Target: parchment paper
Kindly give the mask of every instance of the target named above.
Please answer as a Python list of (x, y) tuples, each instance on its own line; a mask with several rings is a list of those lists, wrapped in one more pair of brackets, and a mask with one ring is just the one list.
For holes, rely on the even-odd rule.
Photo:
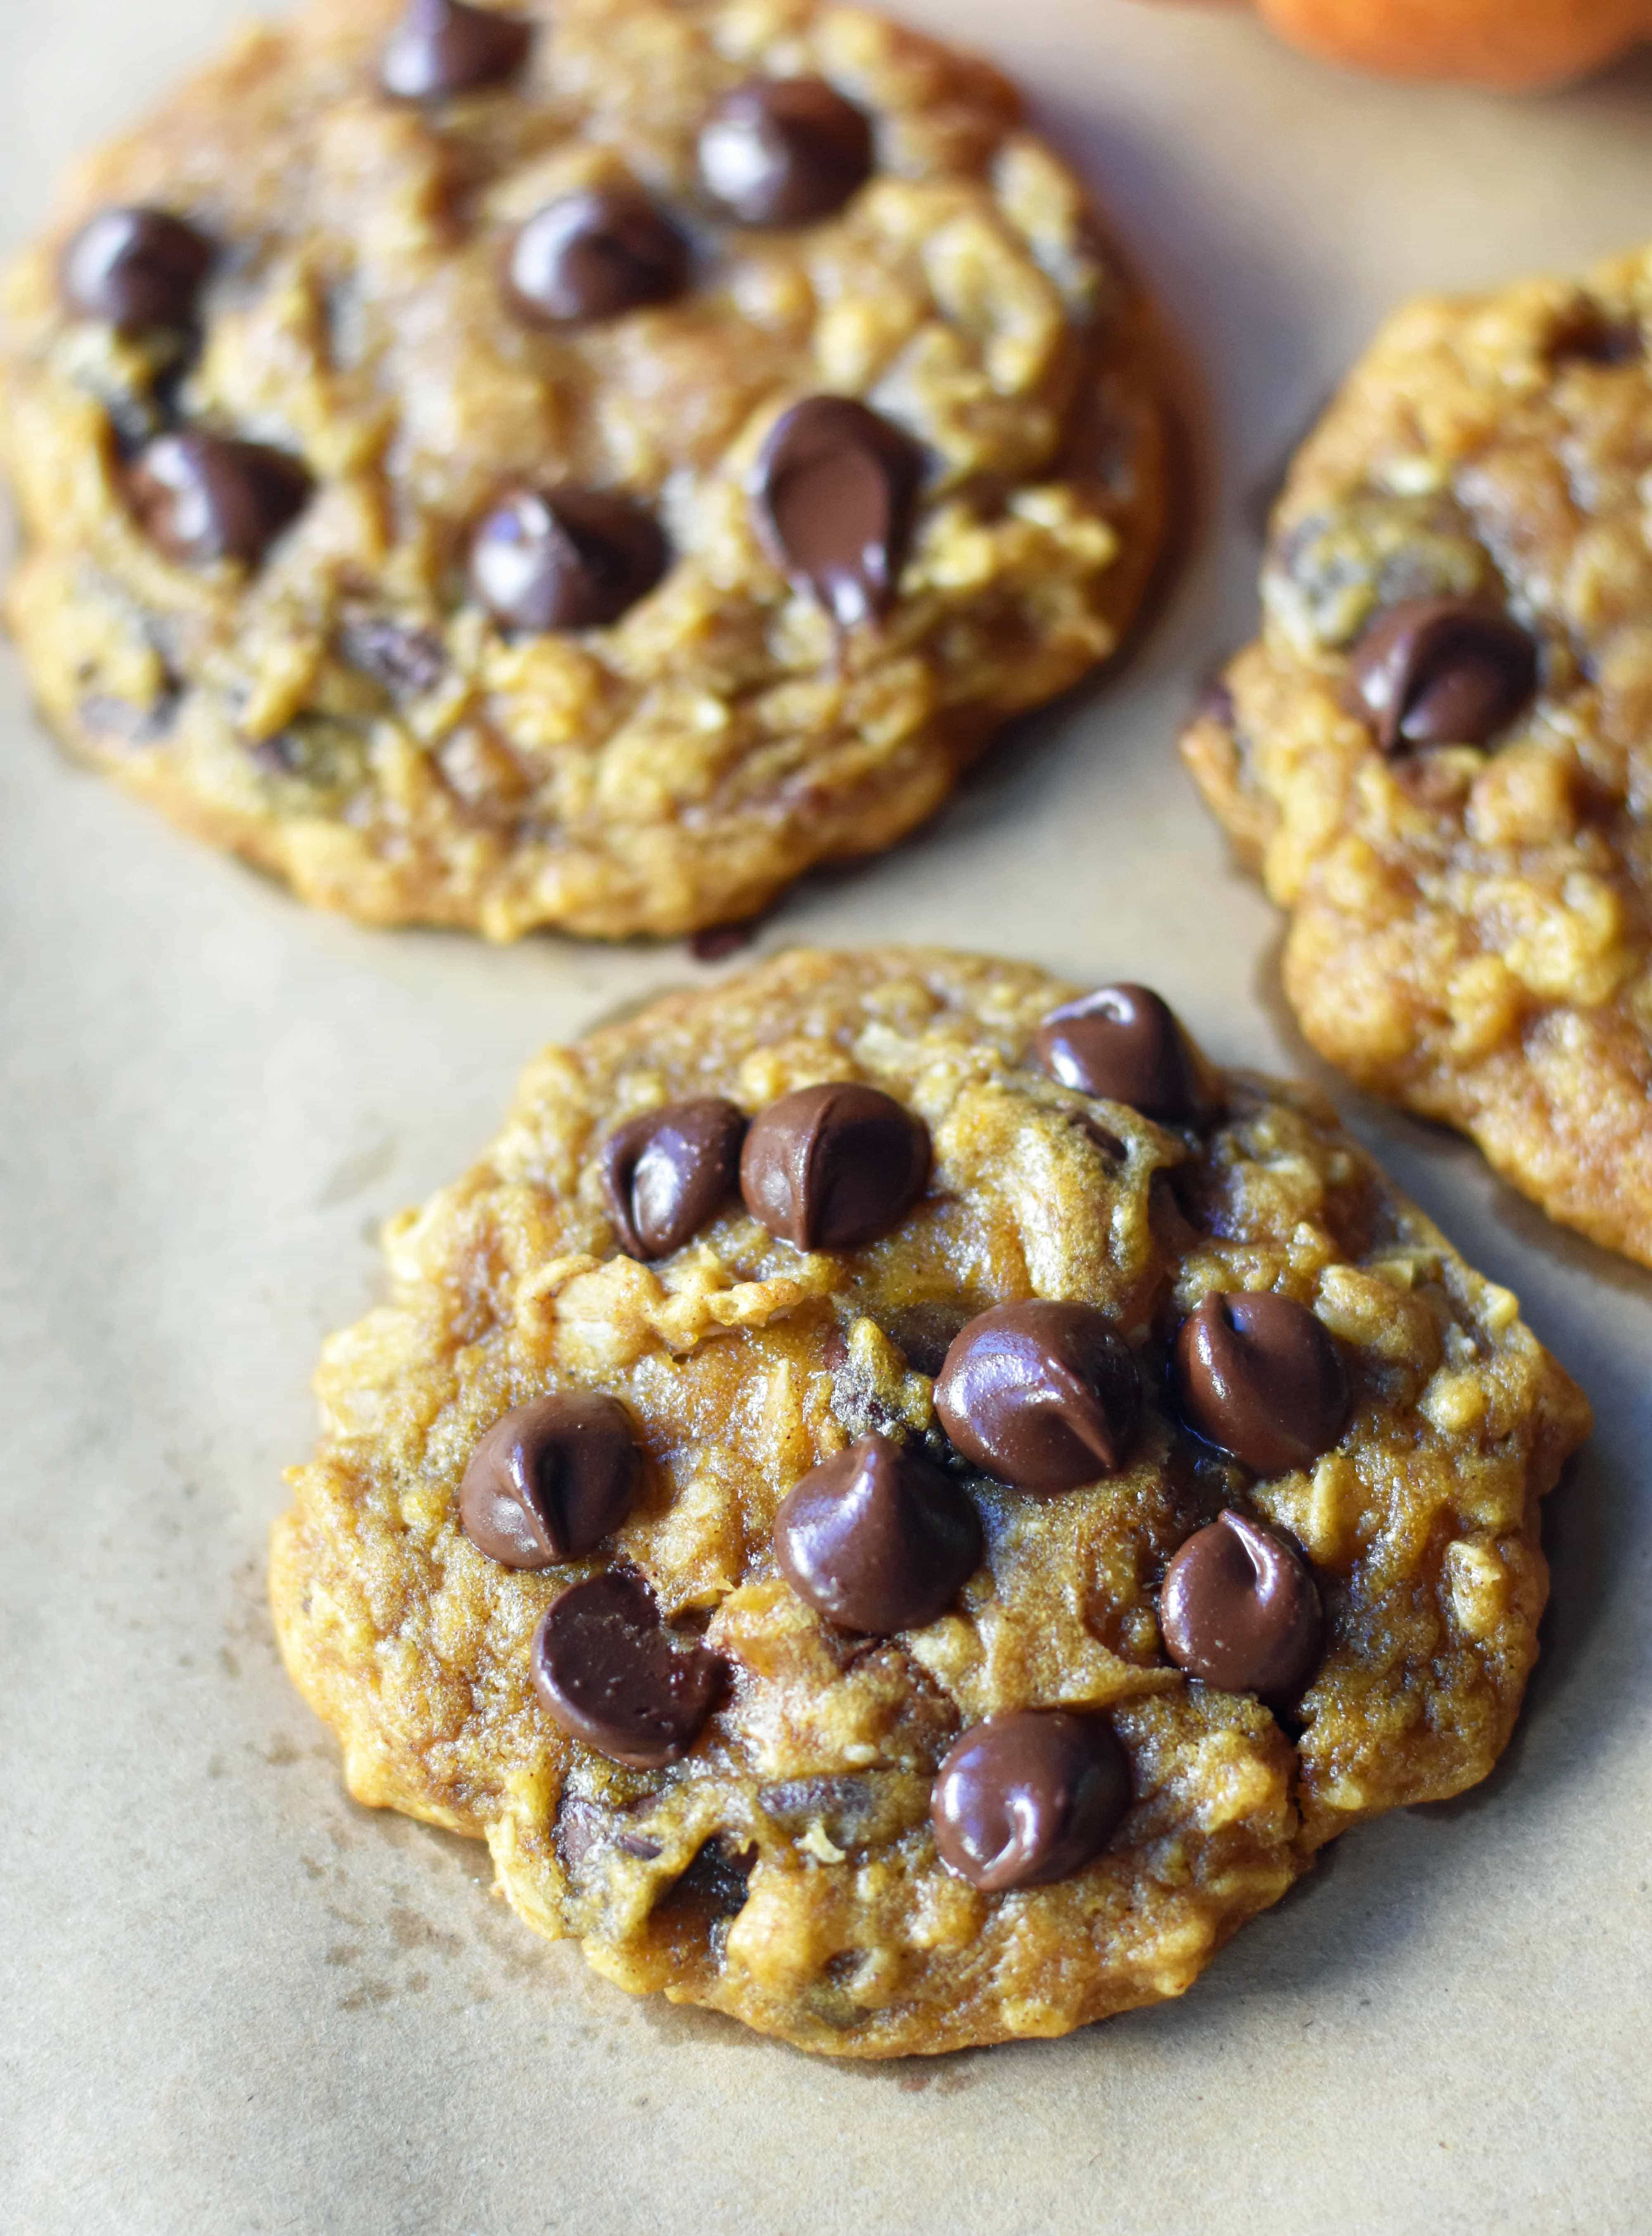
[[(1556, 1600), (1525, 1721), (1503, 1769), (1472, 1799), (1356, 1832), (1312, 1882), (1246, 1932), (1184, 2002), (1065, 2040), (871, 2069), (810, 2061), (714, 2018), (631, 2002), (492, 1900), (482, 1851), (348, 1804), (331, 1746), (282, 1678), (263, 1605), (263, 1540), (312, 1425), (306, 1384), (320, 1337), (372, 1299), (375, 1224), (471, 1161), (529, 1050), (651, 990), (711, 976), (680, 949), (601, 950), (544, 938), (504, 954), (443, 936), (376, 934), (311, 914), (66, 766), (30, 719), (10, 654), (0, 657), (0, 1027), (4, 1531), (0, 1537), (0, 2228), (35, 2236), (305, 2231), (325, 2236), (974, 2232), (1613, 2232), (1649, 2226), (1649, 1965), (1652, 1279), (1564, 1234), (1492, 1180), (1468, 1148), (1337, 1091), (1356, 1128), (1588, 1384), (1601, 1429), (1550, 1514)], [(1202, 369), (1218, 484), (1174, 603), (1130, 673), (1013, 740), (920, 843), (859, 874), (805, 890), (760, 942), (941, 939), (1159, 985), (1220, 1057), (1321, 1075), (1276, 997), (1275, 917), (1226, 858), (1170, 749), (1192, 685), (1254, 613), (1254, 493), (1382, 311), (1406, 293), (1581, 263), (1652, 226), (1652, 66), (1539, 103), (1360, 83), (1287, 55), (1244, 17), (1097, 0), (902, 0), (908, 16), (987, 49), (1020, 75), (1098, 181)], [(9, 246), (43, 216), (56, 172), (230, 29), (231, 0), (0, 0), (0, 225)]]

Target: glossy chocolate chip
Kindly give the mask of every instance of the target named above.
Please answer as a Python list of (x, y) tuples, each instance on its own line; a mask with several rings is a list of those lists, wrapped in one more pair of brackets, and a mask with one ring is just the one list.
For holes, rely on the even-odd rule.
[(463, 3), (465, 0), (410, 0), (404, 14), (383, 51), (380, 76), (384, 89), (397, 98), (412, 101), (437, 99), (506, 82), (517, 75), (526, 62), (534, 35), (532, 24), (521, 17)]
[(66, 306), (83, 317), (107, 321), (125, 333), (190, 325), (200, 291), (213, 265), (216, 253), (213, 242), (180, 219), (164, 211), (147, 207), (120, 207), (102, 210), (75, 234), (63, 252), (59, 269), (60, 285)]
[(1357, 643), (1353, 656), (1354, 681), (1386, 754), (1441, 744), (1484, 745), (1516, 719), (1532, 697), (1537, 682), (1537, 650), (1531, 636), (1508, 616), (1468, 600), (1438, 598), (1406, 602), (1379, 615)]
[(871, 1433), (805, 1476), (779, 1508), (773, 1540), (780, 1568), (800, 1596), (843, 1628), (879, 1636), (933, 1622), (952, 1605), (961, 1586), (980, 1563), (983, 1542), (979, 1517), (967, 1495), (921, 1452)]
[(752, 1121), (742, 1154), (739, 1180), (747, 1209), (770, 1233), (803, 1251), (852, 1249), (876, 1240), (894, 1229), (924, 1190), (931, 1156), (928, 1132), (921, 1121), (887, 1094), (860, 1083), (832, 1082), (795, 1091), (767, 1108)]
[(753, 512), (762, 540), (777, 564), (801, 588), (807, 589), (845, 631), (886, 613), (893, 602), (908, 550), (923, 467), (922, 452), (901, 430), (858, 402), (842, 397), (818, 396), (805, 399), (782, 415), (764, 444), (753, 483)]
[(993, 1308), (968, 1323), (949, 1349), (934, 1394), (937, 1414), (954, 1447), (974, 1463), (1019, 1490), (1045, 1496), (1068, 1492), (1119, 1469), (1129, 1456), (1140, 1416), (1140, 1384), (1132, 1356), (1099, 1309), (1079, 1303), (1032, 1300)]
[(608, 1208), (626, 1255), (646, 1260), (664, 1257), (685, 1245), (738, 1187), (740, 1151), (748, 1121), (735, 1105), (718, 1098), (698, 1098), (649, 1113), (626, 1124), (607, 1139), (603, 1149), (603, 1186)]
[(636, 188), (581, 189), (561, 196), (530, 218), (515, 236), (508, 265), (510, 296), (518, 312), (530, 321), (554, 326), (589, 325), (613, 319), (636, 307), (665, 302), (681, 293), (689, 278), (690, 248), (684, 237), (647, 196)]
[(1097, 1097), (1125, 1104), (1159, 1123), (1193, 1123), (1207, 1110), (1210, 1098), (1205, 1070), (1170, 1007), (1154, 991), (1137, 984), (1121, 983), (1100, 988), (1052, 1011), (1039, 1026), (1034, 1046), (1040, 1068), (1061, 1084)]
[(626, 1520), (640, 1493), (645, 1477), (642, 1456), (630, 1417), (619, 1401), (603, 1394), (553, 1394), (515, 1409), (493, 1424), (474, 1447), (460, 1490), (460, 1519), (465, 1533), (485, 1555), (511, 1568), (539, 1569), (580, 1557)]
[(1339, 1441), (1352, 1402), (1347, 1376), (1334, 1338), (1311, 1311), (1288, 1299), (1268, 1292), (1210, 1293), (1181, 1327), (1175, 1344), (1175, 1368), (1181, 1409), (1190, 1426), (1264, 1476), (1306, 1466)]
[(272, 447), (196, 432), (164, 435), (145, 447), (128, 472), (128, 499), (146, 536), (167, 557), (180, 563), (202, 563), (226, 558), (253, 564), (305, 507), (313, 490), (311, 477), (298, 459)]
[(497, 621), (510, 628), (534, 634), (606, 626), (615, 621), (657, 584), (668, 562), (665, 537), (652, 515), (622, 497), (566, 485), (552, 491), (518, 490), (505, 498), (482, 522), (471, 544), (470, 576), (475, 593)]
[(553, 1603), (541, 1622), (531, 1648), (531, 1674), (538, 1695), (558, 1726), (613, 1760), (640, 1769), (658, 1768), (680, 1759), (692, 1746), (707, 1720), (724, 1680), (726, 1666), (717, 1654), (699, 1646), (675, 1648), (649, 1587), (635, 1574), (611, 1570), (573, 1587)]
[(1291, 1695), (1303, 1685), (1317, 1661), (1322, 1631), (1322, 1611), (1313, 1575), (1296, 1549), (1272, 1531), (1229, 1509), (1184, 1542), (1168, 1568), (1160, 1595), (1158, 1621), (1170, 1658), (1190, 1674), (1226, 1691)]
[(987, 1892), (1049, 1883), (1072, 1875), (1095, 1858), (1122, 1822), (1132, 1799), (1128, 1759), (1110, 1726), (1098, 1718), (1060, 1711), (1023, 1711), (992, 1719), (966, 1732), (944, 1760), (933, 1791), (931, 1812), (937, 1847), (945, 1864)]
[(840, 208), (871, 174), (874, 157), (872, 128), (867, 114), (817, 77), (748, 80), (719, 101), (701, 132), (698, 150), (701, 178), (709, 194), (741, 224), (762, 227), (801, 225), (827, 217)]

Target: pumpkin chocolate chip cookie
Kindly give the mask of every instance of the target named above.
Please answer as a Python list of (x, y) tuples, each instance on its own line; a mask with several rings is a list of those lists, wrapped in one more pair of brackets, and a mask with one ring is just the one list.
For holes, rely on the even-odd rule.
[(273, 1537), (272, 1604), (292, 1674), (340, 1739), (354, 1795), (485, 1839), (512, 1905), (624, 1986), (716, 2008), (812, 2050), (875, 2057), (1051, 2034), (1183, 1990), (1235, 1929), (1281, 1896), (1328, 1838), (1384, 1809), (1457, 1793), (1488, 1772), (1513, 1726), (1547, 1589), (1537, 1507), (1590, 1420), (1583, 1397), (1521, 1323), (1515, 1298), (1476, 1276), (1306, 1091), (1212, 1069), (1146, 989), (1075, 991), (1032, 969), (927, 950), (794, 955), (541, 1056), (485, 1162), (390, 1230), (390, 1299), (324, 1352), (323, 1440)]
[(497, 9), (428, 0), (319, 0), (285, 25), (258, 30), (75, 179), (59, 224), (10, 274), (0, 338), (3, 444), (28, 540), (9, 608), (41, 705), (74, 747), (189, 828), (288, 878), (304, 898), (375, 922), (437, 921), (507, 940), (542, 924), (601, 937), (680, 933), (750, 917), (813, 863), (886, 848), (929, 813), (1005, 718), (1056, 695), (1115, 649), (1138, 606), (1162, 542), (1166, 488), (1158, 373), (1145, 310), (1070, 174), (1023, 125), (1014, 93), (993, 71), (853, 9), (790, 0), (567, 0)]
[(1652, 254), (1611, 263), (1583, 282), (1536, 281), (1492, 297), (1414, 305), (1384, 331), (1298, 457), (1275, 513), (1264, 576), (1263, 631), (1203, 703), (1183, 748), (1204, 796), (1291, 920), (1284, 951), (1285, 988), (1308, 1039), (1364, 1086), (1471, 1134), (1498, 1171), (1557, 1220), (1646, 1264), (1652, 1259), (1652, 565), (1645, 527), (1645, 483), (1652, 462), (1652, 369), (1646, 342)]

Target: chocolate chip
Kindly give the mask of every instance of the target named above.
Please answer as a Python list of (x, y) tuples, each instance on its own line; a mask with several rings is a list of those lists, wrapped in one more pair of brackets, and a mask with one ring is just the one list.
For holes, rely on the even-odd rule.
[(627, 1517), (643, 1486), (643, 1460), (632, 1421), (620, 1403), (604, 1394), (558, 1393), (515, 1409), (493, 1424), (475, 1445), (462, 1481), (459, 1501), (461, 1525), (470, 1540), (488, 1556), (514, 1569), (541, 1569), (587, 1554)]
[(1508, 616), (1472, 601), (1452, 597), (1410, 600), (1379, 615), (1360, 637), (1353, 653), (1353, 679), (1360, 699), (1373, 720), (1380, 748), (1387, 754), (1440, 744), (1484, 745), (1519, 715), (1537, 689), (1537, 650), (1531, 636)]
[(1207, 1112), (1211, 1100), (1207, 1074), (1172, 1011), (1158, 995), (1138, 984), (1121, 983), (1100, 988), (1051, 1012), (1038, 1029), (1034, 1045), (1041, 1069), (1061, 1084), (1096, 1097), (1124, 1104), (1159, 1123), (1193, 1123)]
[(921, 1195), (928, 1178), (931, 1152), (927, 1127), (893, 1097), (866, 1085), (833, 1082), (796, 1090), (769, 1107), (751, 1123), (741, 1157), (740, 1184), (747, 1209), (770, 1233), (803, 1251), (847, 1250), (871, 1242), (891, 1231)]
[(692, 935), (688, 943), (690, 951), (696, 962), (716, 963), (751, 944), (756, 937), (764, 919), (760, 916), (741, 921), (708, 927)]
[(603, 1187), (608, 1208), (626, 1255), (644, 1260), (665, 1257), (685, 1245), (738, 1187), (740, 1150), (748, 1122), (737, 1106), (718, 1098), (700, 1098), (670, 1106), (633, 1120), (609, 1137), (603, 1148)]
[(1287, 1298), (1268, 1292), (1210, 1293), (1183, 1324), (1176, 1339), (1174, 1358), (1180, 1405), (1190, 1427), (1265, 1477), (1305, 1466), (1339, 1441), (1352, 1403), (1347, 1376), (1334, 1338), (1310, 1310)]
[(482, 523), (471, 545), (470, 577), (475, 594), (497, 621), (508, 628), (531, 633), (587, 628), (611, 624), (656, 585), (668, 563), (665, 537), (652, 516), (623, 497), (565, 485), (549, 493), (522, 490), (508, 496)]
[(931, 1812), (937, 1847), (947, 1867), (987, 1892), (1051, 1883), (1078, 1871), (1101, 1851), (1127, 1812), (1132, 1795), (1128, 1759), (1109, 1725), (1097, 1718), (1059, 1711), (1023, 1711), (993, 1718), (967, 1731), (946, 1757), (934, 1788)]
[(954, 1447), (974, 1463), (1019, 1490), (1046, 1496), (1070, 1491), (1121, 1468), (1133, 1443), (1140, 1412), (1140, 1384), (1131, 1355), (1099, 1309), (1080, 1303), (1032, 1300), (993, 1308), (970, 1321), (952, 1345), (934, 1390), (935, 1410)]
[(1321, 1608), (1313, 1575), (1295, 1549), (1275, 1533), (1227, 1509), (1217, 1520), (1187, 1540), (1169, 1566), (1160, 1595), (1158, 1621), (1170, 1659), (1190, 1674), (1223, 1690), (1268, 1695), (1295, 1693), (1304, 1683), (1317, 1659), (1322, 1630)]
[(702, 130), (698, 145), (699, 168), (707, 193), (739, 222), (749, 226), (794, 226), (822, 219), (838, 210), (870, 175), (874, 159), (872, 128), (866, 113), (818, 78), (751, 79), (720, 99)]
[(1580, 362), (1603, 368), (1616, 368), (1641, 362), (1645, 353), (1644, 338), (1638, 318), (1631, 312), (1614, 314), (1603, 305), (1587, 300), (1579, 303), (1561, 322), (1549, 342), (1546, 354), (1552, 366)]
[(531, 1650), (531, 1676), (542, 1703), (560, 1726), (611, 1759), (638, 1769), (658, 1768), (680, 1759), (692, 1746), (706, 1720), (723, 1682), (726, 1666), (716, 1654), (698, 1646), (676, 1651), (649, 1587), (635, 1575), (612, 1570), (573, 1586), (553, 1603), (539, 1625)]
[(68, 307), (84, 317), (107, 321), (128, 335), (152, 328), (184, 327), (193, 321), (199, 293), (217, 254), (213, 243), (185, 221), (159, 208), (134, 206), (107, 208), (95, 216), (75, 234), (63, 251), (59, 267), (60, 286)]
[(528, 57), (534, 34), (531, 23), (520, 17), (462, 3), (464, 0), (410, 0), (403, 17), (383, 51), (379, 76), (384, 90), (397, 98), (415, 101), (441, 98), (508, 81), (521, 70)]
[(914, 1450), (872, 1433), (807, 1474), (782, 1504), (776, 1520), (773, 1542), (781, 1569), (800, 1596), (842, 1628), (880, 1637), (934, 1621), (953, 1604), (963, 1583), (980, 1563), (982, 1540), (979, 1516), (968, 1497), (944, 1471)]
[(517, 310), (530, 321), (557, 326), (585, 325), (612, 319), (636, 307), (668, 301), (686, 286), (690, 266), (689, 243), (645, 194), (634, 188), (613, 187), (575, 191), (560, 197), (528, 220), (516, 235), (507, 266), (510, 293)]
[(344, 658), (400, 700), (421, 696), (433, 690), (445, 674), (445, 651), (441, 639), (433, 630), (377, 615), (347, 619), (339, 630), (339, 648)]
[(305, 467), (290, 454), (267, 446), (190, 431), (162, 436), (145, 447), (128, 471), (126, 488), (142, 531), (166, 557), (180, 563), (202, 563), (226, 558), (253, 564), (306, 506), (314, 485)]
[(842, 397), (815, 396), (793, 406), (774, 424), (760, 456), (753, 486), (753, 510), (761, 538), (774, 560), (798, 586), (808, 589), (845, 632), (887, 612), (894, 602), (909, 542), (923, 466), (922, 451), (903, 431), (863, 404)]

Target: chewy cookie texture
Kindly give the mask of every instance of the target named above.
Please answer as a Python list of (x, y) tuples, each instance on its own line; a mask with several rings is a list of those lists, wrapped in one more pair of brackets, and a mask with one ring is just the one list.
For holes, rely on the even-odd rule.
[(1183, 1990), (1235, 1929), (1281, 1896), (1328, 1839), (1384, 1809), (1457, 1793), (1487, 1772), (1513, 1726), (1547, 1589), (1537, 1507), (1589, 1424), (1583, 1398), (1520, 1321), (1515, 1299), (1473, 1273), (1306, 1091), (1212, 1069), (1146, 989), (1072, 990), (1030, 968), (926, 950), (794, 955), (541, 1056), (484, 1162), (389, 1231), (390, 1301), (328, 1345), (318, 1378), (324, 1433), (273, 1539), (272, 1605), (292, 1676), (340, 1739), (353, 1794), (487, 1840), (510, 1903), (625, 1987), (711, 2006), (812, 2050), (875, 2057), (1051, 2034)]
[(1652, 369), (1645, 342), (1652, 260), (1640, 253), (1575, 281), (1533, 281), (1492, 297), (1413, 305), (1381, 333), (1296, 460), (1272, 524), (1261, 640), (1236, 658), (1189, 732), (1183, 748), (1203, 794), (1291, 920), (1284, 950), (1285, 988), (1309, 1040), (1363, 1085), (1472, 1134), (1496, 1168), (1557, 1220), (1652, 1265), (1652, 861), (1648, 817), (1652, 777), (1652, 559), (1644, 525), (1646, 476), (1652, 464)]
[(375, 922), (443, 922), (505, 940), (542, 924), (601, 937), (680, 933), (751, 917), (813, 863), (888, 847), (932, 811), (1005, 718), (1057, 694), (1118, 646), (1153, 569), (1165, 510), (1162, 427), (1144, 311), (1068, 172), (1022, 125), (1014, 93), (993, 71), (856, 10), (792, 0), (581, 0), (495, 10), (442, 0), (321, 0), (282, 26), (254, 30), (136, 132), (83, 165), (55, 230), (10, 273), (0, 345), (5, 450), (28, 540), (8, 609), (42, 707), (77, 751), (191, 829), (288, 878), (304, 898)]

